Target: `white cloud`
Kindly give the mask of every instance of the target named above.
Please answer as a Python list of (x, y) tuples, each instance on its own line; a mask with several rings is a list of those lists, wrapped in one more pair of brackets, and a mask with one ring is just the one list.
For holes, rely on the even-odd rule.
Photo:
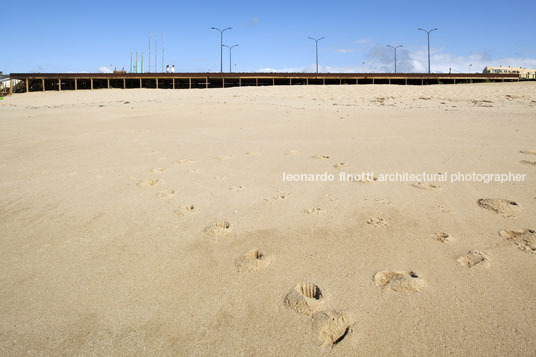
[[(454, 73), (481, 72), (487, 66), (492, 66), (536, 68), (536, 58), (510, 57), (492, 58), (486, 53), (472, 54), (464, 56), (456, 56), (440, 48), (431, 50), (431, 73)], [(344, 73), (358, 73), (362, 72), (375, 73), (385, 73), (394, 72), (394, 49), (381, 45), (371, 43), (361, 59), (357, 60), (355, 65), (343, 66), (319, 66), (319, 72)], [(428, 69), (428, 60), (427, 47), (405, 47), (397, 49), (397, 73), (426, 73)], [(284, 68), (263, 68), (258, 72), (285, 72), (306, 73), (315, 72), (315, 65)], [(357, 52), (357, 50), (341, 48), (335, 52), (344, 53)], [(361, 39), (362, 43), (368, 43), (370, 39)]]
[[(432, 50), (430, 56), (431, 68), (431, 72), (436, 73), (447, 73), (450, 71), (454, 73), (481, 72), (487, 66), (498, 66), (509, 67), (507, 66), (517, 67), (536, 68), (536, 59), (531, 58), (507, 57), (492, 59), (486, 54), (473, 54), (465, 56), (456, 56), (440, 49), (438, 50)], [(413, 72), (427, 72), (428, 68), (428, 57), (426, 48), (408, 52), (407, 63), (407, 69)], [(374, 58), (371, 58), (371, 65), (378, 65)], [(397, 63), (400, 65), (400, 61)]]
[(101, 73), (111, 73), (113, 72), (111, 68), (106, 66), (102, 66), (98, 68), (98, 72)]
[[(450, 67), (454, 73), (459, 72), (467, 72), (470, 70), (473, 72), (480, 72), (487, 66), (519, 67), (536, 68), (536, 59), (526, 58), (507, 57), (495, 59), (489, 59), (485, 56), (480, 54), (475, 54), (467, 56), (454, 56), (449, 53), (436, 52), (438, 53), (431, 53), (431, 70), (434, 72), (449, 72)], [(419, 61), (423, 63), (427, 63), (427, 54), (425, 52), (419, 55)]]
[[(472, 73), (481, 72), (487, 66), (492, 66), (536, 68), (536, 59), (532, 58), (525, 58), (507, 57), (496, 59), (485, 59), (485, 56), (477, 54), (466, 56), (453, 56), (452, 54), (438, 51), (431, 53), (431, 73), (448, 73), (450, 69), (452, 73), (468, 73), (470, 68)], [(372, 73), (385, 73), (394, 72), (394, 55), (393, 50), (388, 48), (384, 49), (379, 47), (372, 50), (365, 56), (364, 65), (361, 60), (353, 66), (329, 66), (319, 65), (319, 72), (330, 73), (359, 73), (363, 72)], [(427, 60), (427, 50), (420, 50), (412, 52), (405, 50), (398, 50), (397, 55), (397, 72), (402, 73), (426, 73), (428, 69)], [(307, 66), (282, 68), (263, 68), (258, 70), (258, 72), (281, 72), (304, 73), (313, 73), (316, 69), (315, 64)], [(472, 64), (471, 68), (468, 64)]]
[[(274, 68), (262, 68), (256, 71), (258, 72), (267, 72), (272, 73), (270, 72), (293, 73), (314, 73), (316, 70), (316, 65), (312, 64), (312, 65), (301, 67), (293, 67), (276, 69)], [(361, 72), (361, 67), (355, 67), (351, 66), (345, 67), (339, 67), (325, 66), (319, 65), (319, 72), (326, 73), (352, 73)]]
[(344, 48), (340, 49), (337, 49), (336, 52), (343, 53), (350, 53), (354, 52), (354, 49), (349, 49)]
[[(364, 57), (365, 65), (365, 72), (372, 72), (385, 73), (394, 72), (394, 50), (386, 46), (376, 45), (371, 47)], [(421, 72), (423, 71), (418, 62), (413, 59), (409, 50), (405, 48), (399, 48), (397, 51), (397, 72), (401, 73), (404, 72)]]
[(313, 67), (291, 67), (283, 68), (275, 69), (277, 68), (265, 67), (267, 68), (262, 68), (256, 71), (259, 72), (266, 72), (270, 73), (274, 72), (291, 73), (303, 73), (310, 72)]

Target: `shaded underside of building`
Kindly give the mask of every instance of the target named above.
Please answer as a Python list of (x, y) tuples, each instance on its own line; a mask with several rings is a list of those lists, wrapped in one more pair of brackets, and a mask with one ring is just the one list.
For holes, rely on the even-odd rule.
[(114, 88), (124, 89), (135, 88), (182, 89), (207, 88), (221, 88), (251, 86), (303, 85), (351, 85), (374, 84), (412, 85), (451, 84), (467, 83), (519, 81), (519, 76), (511, 74), (475, 73), (468, 74), (458, 73), (454, 74), (390, 73), (226, 73), (11, 73), (10, 79), (19, 83), (13, 87), (15, 92), (23, 92), (57, 90), (72, 90)]

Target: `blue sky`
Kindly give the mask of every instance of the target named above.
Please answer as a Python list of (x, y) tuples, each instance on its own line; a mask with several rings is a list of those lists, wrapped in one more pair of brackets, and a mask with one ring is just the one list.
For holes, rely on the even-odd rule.
[[(148, 33), (152, 32), (151, 63), (154, 72), (154, 33), (158, 33), (158, 71), (161, 64), (162, 33), (166, 34), (165, 63), (176, 66), (176, 72), (220, 71), (219, 33), (209, 28), (233, 26), (224, 35), (224, 44), (240, 46), (233, 49), (233, 71), (314, 71), (314, 43), (306, 37), (327, 37), (319, 43), (320, 70), (332, 72), (373, 72), (393, 72), (393, 50), (384, 46), (403, 44), (398, 53), (398, 72), (426, 72), (426, 34), (416, 28), (440, 28), (431, 34), (432, 72), (455, 72), (480, 71), (487, 65), (536, 67), (536, 1), (432, 1), (231, 1), (77, 1), (37, 1), (9, 0), (2, 5), (3, 17), (0, 72), (95, 72), (109, 70), (109, 65), (128, 68), (132, 51), (144, 52), (144, 66), (147, 71)], [(224, 71), (229, 69), (228, 50), (224, 48)]]

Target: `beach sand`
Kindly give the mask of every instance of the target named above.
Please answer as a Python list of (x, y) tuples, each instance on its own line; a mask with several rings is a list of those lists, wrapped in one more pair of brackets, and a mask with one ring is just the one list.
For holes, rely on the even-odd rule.
[[(534, 355), (536, 348), (536, 235), (536, 194), (536, 82), (419, 86), (322, 86), (256, 87), (197, 90), (101, 90), (18, 94), (0, 101), (0, 355), (269, 355), (276, 356), (334, 355), (343, 356), (396, 355)], [(358, 173), (362, 171), (380, 173), (526, 173), (524, 182), (487, 183), (475, 182), (338, 182), (339, 172)], [(330, 173), (337, 178), (332, 182), (283, 182), (283, 173)]]

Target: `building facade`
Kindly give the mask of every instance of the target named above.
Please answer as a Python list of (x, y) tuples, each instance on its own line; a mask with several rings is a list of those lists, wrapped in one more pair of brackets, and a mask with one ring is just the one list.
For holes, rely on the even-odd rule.
[(525, 79), (536, 79), (536, 69), (529, 69), (521, 67), (501, 67), (503, 66), (495, 67), (488, 66), (484, 68), (483, 73), (489, 73), (496, 74), (505, 73), (514, 74), (518, 74), (520, 78)]

